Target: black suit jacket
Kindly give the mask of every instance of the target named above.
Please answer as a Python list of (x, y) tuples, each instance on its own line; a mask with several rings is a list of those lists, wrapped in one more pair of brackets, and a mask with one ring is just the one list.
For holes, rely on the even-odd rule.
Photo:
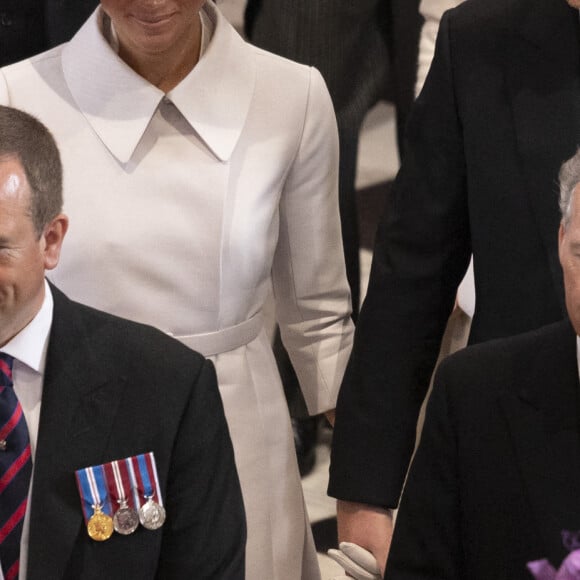
[(437, 372), (420, 445), (412, 464), (399, 511), (385, 576), (386, 580), (531, 580), (525, 563), (547, 558), (557, 570), (568, 551), (564, 533), (571, 532), (577, 539), (580, 528), (580, 420), (578, 371), (575, 334), (568, 322), (563, 321), (529, 333), (468, 348), (444, 361)]
[(46, 50), (70, 39), (98, 4), (98, 0), (3, 0), (0, 4), (0, 66), (4, 66)]
[(408, 123), (406, 155), (379, 227), (368, 293), (359, 319), (352, 357), (339, 398), (331, 468), (330, 493), (338, 498), (396, 507), (414, 442), (417, 414), (425, 395), (457, 289), (473, 251), (477, 301), (470, 340), (474, 342), (515, 334), (561, 319), (565, 315), (562, 280), (557, 253), (557, 175), (561, 162), (573, 155), (580, 140), (580, 42), (578, 13), (563, 0), (472, 0), (447, 13), (442, 20), (434, 62)]
[[(53, 287), (54, 312), (47, 359), (32, 488), (28, 568), (28, 580), (150, 579), (216, 578), (244, 578), (245, 524), (242, 500), (230, 441), (212, 363), (151, 327), (128, 322), (70, 301)], [(87, 536), (75, 479), (77, 469), (150, 451), (154, 452), (167, 514), (166, 524), (156, 532), (140, 528), (130, 536), (115, 535), (105, 542), (95, 542)]]

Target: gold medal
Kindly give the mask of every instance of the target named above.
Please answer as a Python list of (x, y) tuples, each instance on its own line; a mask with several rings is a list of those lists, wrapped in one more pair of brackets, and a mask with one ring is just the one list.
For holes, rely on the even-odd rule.
[(93, 506), (94, 512), (87, 524), (87, 531), (90, 538), (96, 541), (103, 541), (107, 540), (112, 536), (114, 527), (112, 518), (108, 515), (102, 512), (101, 506), (98, 504)]

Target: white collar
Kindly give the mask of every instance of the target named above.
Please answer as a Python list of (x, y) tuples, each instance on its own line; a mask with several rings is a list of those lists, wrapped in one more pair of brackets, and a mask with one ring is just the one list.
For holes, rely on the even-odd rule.
[(44, 374), (49, 337), (53, 315), (53, 300), (51, 291), (47, 281), (45, 279), (45, 293), (43, 302), (41, 308), (31, 322), (6, 344), (2, 347), (2, 351), (5, 352), (38, 373)]
[[(122, 164), (129, 161), (165, 94), (136, 73), (118, 57), (101, 32), (102, 11), (99, 6), (64, 49), (61, 56), (65, 80), (78, 107), (106, 147)], [(213, 35), (203, 56), (191, 72), (167, 96), (179, 110), (209, 148), (222, 161), (229, 159), (242, 132), (254, 91), (256, 67), (252, 49), (237, 33), (212, 2), (207, 2), (202, 9), (213, 28)]]

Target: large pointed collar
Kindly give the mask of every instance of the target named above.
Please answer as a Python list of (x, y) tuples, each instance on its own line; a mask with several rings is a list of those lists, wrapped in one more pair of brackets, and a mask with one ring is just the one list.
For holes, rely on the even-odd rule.
[[(62, 61), (65, 80), (78, 107), (103, 143), (120, 162), (127, 163), (133, 154), (159, 104), (165, 95), (125, 64), (108, 44), (101, 31), (102, 11), (98, 8), (63, 50)], [(224, 162), (230, 157), (241, 134), (250, 105), (254, 89), (256, 68), (251, 49), (236, 32), (211, 2), (207, 2), (202, 9), (215, 27), (213, 36), (206, 52), (188, 76), (167, 95), (215, 155)]]

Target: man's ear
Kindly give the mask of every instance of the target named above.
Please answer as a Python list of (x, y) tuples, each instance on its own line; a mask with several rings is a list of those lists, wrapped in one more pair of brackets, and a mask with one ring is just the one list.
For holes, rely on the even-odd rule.
[(563, 252), (563, 248), (565, 233), (565, 228), (563, 222), (561, 220), (558, 232), (558, 252), (560, 264), (562, 265)]
[(67, 216), (63, 214), (59, 214), (46, 226), (41, 237), (41, 241), (43, 245), (44, 265), (46, 270), (54, 269), (57, 265), (59, 260), (62, 244), (68, 228), (69, 221)]

